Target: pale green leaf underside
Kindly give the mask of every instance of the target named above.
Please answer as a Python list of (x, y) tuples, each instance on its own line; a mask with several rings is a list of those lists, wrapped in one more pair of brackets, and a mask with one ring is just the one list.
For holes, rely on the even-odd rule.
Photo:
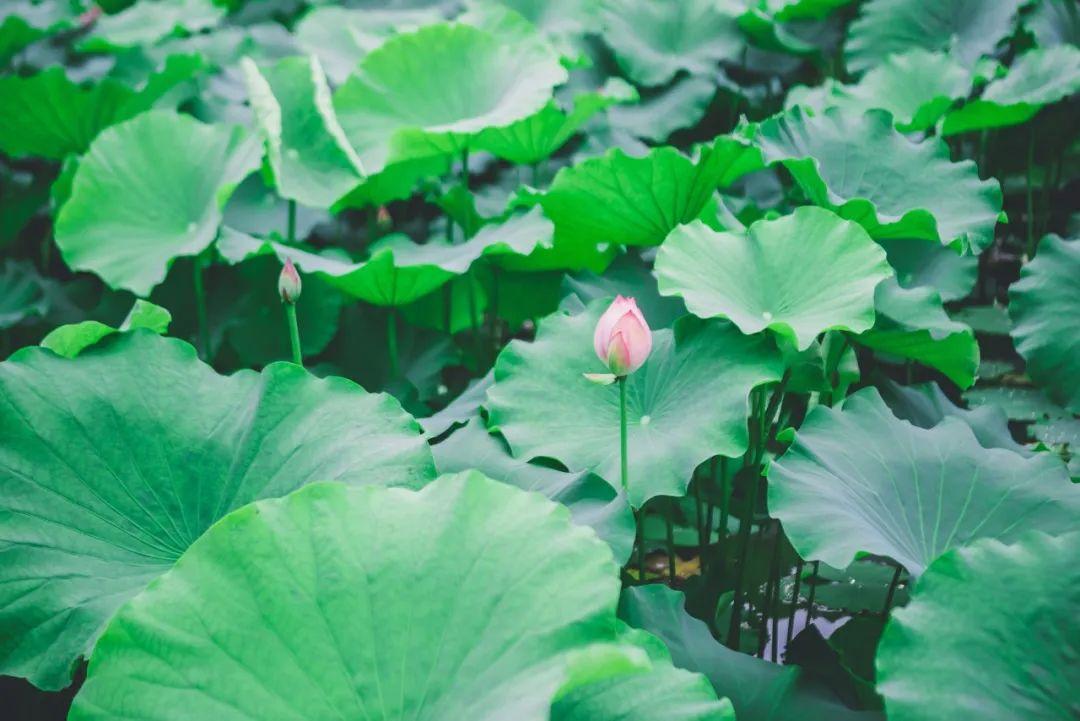
[(1020, 280), (1010, 287), (1009, 312), (1014, 324), (1012, 335), (1017, 350), (1024, 358), (1031, 377), (1045, 387), (1052, 398), (1076, 413), (1080, 413), (1080, 279), (1080, 240), (1064, 240), (1055, 236), (1046, 236), (1040, 241), (1036, 257), (1021, 270)]
[(785, 217), (753, 223), (746, 232), (716, 232), (700, 221), (674, 229), (657, 253), (656, 270), (661, 294), (682, 296), (690, 311), (701, 317), (727, 317), (745, 334), (754, 334), (768, 328), (795, 341), (798, 349), (806, 349), (819, 333), (835, 328), (861, 332), (874, 324), (874, 287), (893, 274), (884, 252), (858, 224), (844, 220), (828, 210), (806, 206)]
[(986, 540), (949, 552), (934, 562), (917, 583), (910, 605), (895, 611), (881, 639), (877, 657), (878, 691), (884, 696), (888, 718), (897, 721), (950, 721), (961, 718), (1069, 720), (1080, 712), (1076, 690), (1080, 685), (1080, 667), (1074, 662), (1080, 651), (1080, 625), (1074, 611), (1080, 600), (1080, 532), (1051, 537), (1040, 532), (1029, 532), (1008, 546), (996, 540)]
[(948, 146), (940, 138), (928, 138), (917, 144), (894, 129), (891, 114), (873, 109), (860, 116), (831, 109), (810, 118), (798, 107), (764, 121), (756, 128), (756, 140), (769, 163), (784, 163), (812, 202), (833, 209), (844, 217), (860, 222), (874, 238), (927, 239), (949, 245), (958, 242), (969, 252), (979, 252), (990, 245), (1002, 204), (1002, 192), (997, 180), (980, 180), (974, 161), (950, 162)]
[(591, 644), (614, 642), (618, 571), (607, 547), (589, 530), (571, 526), (568, 512), (543, 498), (470, 473), (443, 477), (418, 492), (403, 489), (351, 488), (338, 484), (314, 484), (282, 499), (252, 504), (229, 515), (195, 543), (170, 572), (125, 607), (100, 639), (70, 718), (76, 721), (134, 716), (151, 721), (190, 719), (289, 721), (314, 718), (451, 719), (546, 721), (553, 696), (582, 672), (603, 672), (607, 661)]
[(143, 297), (162, 281), (175, 257), (197, 255), (214, 241), (222, 216), (222, 207), (235, 186), (260, 164), (260, 145), (241, 127), (204, 124), (190, 117), (162, 111), (151, 111), (101, 132), (75, 172), (70, 198), (63, 205), (56, 222), (56, 242), (70, 267), (95, 273), (111, 287), (129, 290)]
[(874, 389), (865, 389), (848, 398), (842, 411), (819, 406), (812, 410), (797, 434), (795, 444), (769, 468), (769, 509), (784, 525), (785, 530), (800, 555), (843, 569), (863, 552), (891, 557), (917, 576), (942, 553), (982, 538), (994, 538), (1009, 542), (1031, 527), (1059, 533), (1075, 527), (1080, 500), (1059, 459), (1046, 453), (1027, 458), (1008, 450), (983, 448), (965, 422), (950, 417), (932, 429), (922, 429), (895, 417)]
[[(783, 364), (773, 342), (764, 336), (745, 337), (734, 326), (720, 321), (704, 322), (687, 317), (675, 329), (654, 331), (652, 355), (641, 369), (627, 378), (629, 455), (629, 501), (635, 508), (656, 495), (682, 495), (695, 466), (715, 455), (737, 456), (745, 451), (747, 442), (746, 416), (749, 391), (755, 386), (780, 379)], [(495, 385), (487, 393), (491, 427), (503, 433), (516, 457), (526, 460), (543, 456), (557, 459), (574, 471), (591, 470), (618, 489), (620, 485), (618, 385), (599, 386), (582, 375), (606, 370), (593, 351), (592, 333), (605, 304), (602, 300), (576, 316), (556, 314), (544, 320), (533, 343), (514, 341), (501, 353), (495, 367)]]
[(242, 66), (251, 104), (267, 149), (267, 155), (279, 195), (311, 207), (329, 207), (361, 182), (364, 174), (361, 161), (345, 137), (331, 105), (330, 91), (320, 63), (313, 57), (290, 57), (261, 70), (250, 57), (244, 59)]
[(282, 495), (310, 481), (336, 479), (356, 483), (419, 485), (433, 474), (432, 458), (415, 422), (390, 397), (371, 394), (341, 378), (317, 379), (293, 364), (273, 363), (260, 374), (248, 370), (222, 377), (198, 360), (190, 345), (140, 330), (111, 337), (69, 361), (39, 347), (22, 350), (0, 365), (0, 500), (0, 540), (7, 558), (0, 568), (0, 672), (23, 676), (45, 689), (66, 687), (76, 659), (86, 653), (116, 608), (167, 569), (206, 528), (230, 510), (255, 499)]

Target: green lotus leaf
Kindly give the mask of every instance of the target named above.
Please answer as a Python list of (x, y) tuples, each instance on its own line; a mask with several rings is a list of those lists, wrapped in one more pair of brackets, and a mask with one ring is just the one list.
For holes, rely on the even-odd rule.
[(878, 691), (884, 696), (888, 717), (897, 721), (941, 721), (969, 717), (992, 719), (1068, 719), (1078, 711), (1076, 689), (1080, 683), (1080, 669), (1073, 661), (1080, 652), (1080, 625), (1072, 608), (1080, 593), (1080, 572), (1075, 561), (1080, 551), (1080, 532), (1053, 537), (1033, 531), (1010, 545), (989, 539), (949, 552), (935, 561), (917, 583), (911, 604), (895, 611), (882, 636), (877, 656)]
[(85, 88), (67, 78), (64, 68), (55, 66), (30, 77), (8, 76), (0, 77), (0, 103), (6, 110), (0, 117), (0, 151), (15, 156), (36, 156), (59, 160), (70, 154), (83, 154), (101, 130), (130, 118), (151, 107), (176, 85), (189, 79), (202, 69), (201, 60), (195, 56), (170, 56), (159, 73), (152, 75), (141, 91), (136, 91), (121, 82), (107, 78), (92, 86)]
[(456, 153), (468, 147), (471, 139), (483, 130), (508, 126), (539, 111), (551, 100), (553, 88), (568, 79), (557, 53), (538, 36), (504, 38), (483, 29), (459, 23), (442, 23), (394, 36), (366, 56), (345, 83), (334, 93), (333, 104), (348, 139), (358, 152), (368, 173), (377, 173), (393, 163)]
[(1024, 123), (1034, 117), (1042, 107), (1058, 102), (1080, 91), (1080, 49), (1071, 45), (1060, 45), (1054, 47), (1032, 49), (1016, 59), (1006, 75), (989, 83), (981, 97), (950, 113), (945, 120), (942, 133), (946, 135)]
[[(514, 458), (501, 438), (488, 432), (481, 418), (474, 416), (464, 427), (454, 431), (449, 437), (432, 447), (439, 473), (453, 473), (474, 469), (489, 477), (528, 491), (535, 491), (568, 507), (575, 523), (593, 528), (599, 537), (611, 546), (616, 561), (626, 563), (634, 544), (635, 524), (632, 512), (623, 495), (601, 479), (587, 472), (568, 473)], [(476, 401), (483, 401), (482, 392)]]
[(783, 218), (754, 222), (746, 232), (716, 232), (700, 221), (675, 228), (657, 253), (656, 270), (661, 294), (682, 296), (689, 310), (700, 317), (727, 317), (745, 334), (755, 334), (767, 328), (795, 342), (798, 350), (806, 349), (820, 333), (834, 328), (860, 332), (874, 325), (874, 287), (893, 274), (883, 251), (867, 234), (862, 227), (822, 208), (804, 207)]
[(794, 20), (819, 20), (828, 16), (838, 9), (852, 4), (853, 0), (750, 0), (757, 4), (760, 8), (766, 11), (778, 21), (783, 22)]
[(728, 186), (742, 176), (761, 167), (761, 158), (756, 149), (735, 138), (719, 137), (713, 144), (705, 146), (696, 162), (671, 147), (654, 148), (645, 157), (632, 157), (618, 149), (560, 170), (549, 189), (540, 200), (545, 213), (555, 224), (555, 242), (584, 246), (615, 243), (626, 245), (659, 245), (675, 226), (699, 218), (719, 186)]
[(362, 163), (346, 138), (332, 107), (329, 87), (318, 60), (313, 57), (290, 57), (261, 70), (251, 58), (244, 58), (242, 65), (250, 99), (267, 152), (267, 156), (279, 195), (311, 207), (329, 207), (359, 184), (364, 174)]
[(218, 25), (227, 10), (212, 0), (140, 0), (115, 15), (104, 15), (97, 20), (90, 34), (79, 43), (79, 50), (115, 52), (141, 45), (151, 45), (168, 36), (183, 32), (198, 32)]
[(999, 42), (1013, 33), (1019, 8), (1025, 0), (1000, 0), (988, 3), (981, 0), (943, 0), (930, 4), (916, 0), (871, 0), (862, 6), (859, 17), (851, 24), (844, 50), (847, 70), (857, 74), (882, 63), (891, 55), (915, 48), (921, 48), (932, 51), (947, 51), (967, 67), (973, 67), (982, 56), (992, 54)]
[(667, 721), (734, 721), (735, 717), (730, 700), (718, 700), (709, 682), (703, 675), (676, 668), (664, 643), (644, 630), (628, 629), (621, 634), (622, 640), (639, 645), (648, 653), (653, 666), (646, 672), (624, 674), (579, 687), (558, 699), (551, 711), (551, 721), (654, 721), (661, 718)]
[(171, 321), (171, 315), (166, 309), (144, 300), (138, 298), (125, 319), (118, 328), (97, 321), (89, 320), (57, 327), (42, 339), (40, 345), (66, 358), (73, 358), (86, 349), (104, 338), (116, 333), (145, 328), (159, 334), (165, 334)]
[(695, 126), (702, 120), (717, 92), (717, 86), (713, 77), (689, 76), (680, 79), (672, 85), (635, 103), (616, 106), (609, 109), (607, 115), (612, 127), (631, 133), (636, 137), (656, 143), (663, 143), (677, 130)]
[(1038, 0), (1034, 5), (1034, 10), (1023, 20), (1023, 24), (1034, 36), (1039, 46), (1044, 47), (1067, 44), (1080, 45), (1080, 8), (1071, 0)]
[(647, 666), (649, 657), (639, 647), (616, 645), (617, 568), (607, 547), (589, 530), (572, 526), (567, 511), (536, 494), (526, 493), (473, 472), (442, 477), (420, 490), (348, 487), (333, 483), (313, 484), (282, 499), (262, 501), (231, 513), (193, 544), (174, 568), (122, 609), (99, 640), (70, 718), (79, 721), (133, 714), (148, 720), (213, 717), (224, 720), (313, 718), (548, 720), (552, 700), (586, 683)]
[(1009, 450), (984, 448), (963, 421), (950, 417), (932, 429), (919, 428), (894, 416), (874, 388), (866, 388), (847, 398), (841, 410), (817, 406), (807, 416), (791, 448), (769, 467), (769, 511), (782, 521), (789, 539), (802, 557), (818, 559), (834, 567), (843, 569), (862, 553), (889, 556), (914, 575), (920, 575), (930, 563), (950, 549), (987, 537), (1009, 542), (1026, 528), (1039, 528), (1051, 533), (1074, 529), (1080, 499), (1058, 459), (1042, 453), (1028, 459)]
[(962, 398), (971, 408), (995, 407), (1005, 412), (1009, 419), (1026, 423), (1050, 423), (1061, 419), (1070, 417), (1070, 413), (1061, 406), (1053, 402), (1040, 389), (1028, 387), (992, 386), (990, 387), (977, 387), (964, 393)]
[[(224, 210), (224, 225), (242, 232), (260, 236), (268, 236), (274, 233), (284, 236), (287, 231), (289, 202), (277, 195), (272, 186), (267, 184), (268, 179), (260, 172), (248, 176), (230, 196)], [(326, 210), (297, 205), (295, 219), (297, 239), (306, 239), (318, 224), (332, 222), (331, 214)]]
[(902, 288), (893, 280), (879, 285), (875, 294), (875, 305), (878, 316), (873, 328), (859, 335), (856, 342), (891, 356), (915, 361), (940, 371), (961, 388), (968, 388), (974, 384), (980, 364), (980, 354), (978, 344), (971, 328), (950, 318), (945, 312), (938, 293), (929, 287)]
[(838, 107), (849, 113), (860, 113), (873, 108), (885, 109), (892, 114), (897, 128), (900, 132), (924, 131), (934, 126), (956, 101), (967, 96), (972, 86), (971, 72), (949, 54), (916, 48), (903, 53), (891, 55), (881, 64), (871, 69), (854, 85), (829, 86), (817, 108)]
[(1037, 257), (1022, 268), (1020, 279), (1010, 287), (1009, 313), (1014, 324), (1012, 335), (1017, 350), (1026, 361), (1028, 373), (1045, 388), (1054, 400), (1076, 413), (1080, 413), (1080, 285), (1077, 280), (1080, 269), (1080, 241), (1063, 239), (1051, 235), (1043, 238), (1039, 244)]
[(479, 7), (494, 5), (504, 6), (514, 11), (542, 32), (569, 61), (577, 63), (583, 55), (587, 57), (587, 50), (583, 46), (582, 36), (595, 31), (597, 24), (600, 4), (598, 0), (470, 0), (468, 6), (474, 10)]
[(681, 71), (703, 75), (713, 75), (720, 61), (737, 59), (744, 45), (735, 16), (710, 0), (688, 0), (676, 3), (658, 3), (647, 0), (602, 0), (600, 13), (604, 40), (613, 49), (620, 68), (635, 83), (647, 86), (663, 85)]
[(532, 165), (546, 159), (561, 147), (584, 126), (589, 119), (609, 106), (619, 103), (631, 102), (637, 99), (637, 90), (618, 78), (610, 78), (599, 91), (584, 93), (575, 97), (572, 109), (564, 110), (552, 100), (538, 112), (505, 127), (493, 128), (482, 131), (476, 138), (474, 147), (518, 164)]
[(768, 163), (783, 163), (813, 203), (833, 209), (842, 216), (862, 224), (874, 238), (929, 239), (947, 245), (957, 242), (969, 252), (978, 252), (991, 245), (1002, 204), (1002, 192), (997, 180), (980, 180), (974, 161), (950, 162), (948, 146), (940, 138), (930, 138), (915, 144), (893, 128), (892, 116), (886, 111), (871, 110), (859, 116), (832, 109), (810, 118), (798, 107), (763, 121), (756, 129), (756, 140)]
[(691, 616), (685, 611), (683, 593), (659, 584), (627, 588), (622, 594), (619, 613), (630, 625), (647, 630), (665, 642), (677, 667), (706, 674), (719, 696), (730, 698), (739, 721), (881, 721), (880, 713), (854, 711), (845, 706), (829, 689), (813, 681), (809, 674), (797, 666), (776, 664), (727, 648), (714, 638), (705, 623)]
[(226, 227), (217, 243), (218, 249), (228, 261), (235, 263), (253, 255), (273, 253), (282, 259), (291, 258), (302, 272), (319, 274), (332, 285), (353, 296), (377, 305), (390, 306), (404, 305), (419, 299), (459, 275), (466, 273), (472, 265), (482, 258), (498, 261), (511, 256), (527, 257), (551, 240), (551, 225), (536, 208), (526, 213), (514, 215), (502, 222), (484, 226), (474, 237), (463, 243), (454, 244), (440, 238), (421, 245), (414, 242), (406, 235), (397, 233), (384, 237), (372, 246), (370, 259), (356, 263), (339, 253), (322, 255), (276, 242), (257, 239)]
[(896, 238), (892, 239), (879, 239), (879, 243), (885, 249), (889, 263), (894, 268), (898, 283), (904, 288), (928, 287), (936, 290), (944, 302), (959, 300), (970, 295), (976, 284), (978, 275), (978, 258), (970, 255), (960, 255), (955, 249), (926, 241)]
[(31, 319), (44, 317), (48, 313), (50, 302), (47, 287), (48, 281), (40, 276), (30, 262), (7, 259), (0, 270), (0, 329), (10, 328)]
[(0, 10), (0, 67), (6, 66), (14, 56), (36, 41), (49, 35), (68, 29), (74, 25), (75, 17), (69, 4), (53, 0), (34, 2), (30, 0), (8, 0)]
[(56, 224), (56, 241), (69, 267), (94, 272), (111, 287), (127, 289), (143, 297), (163, 279), (174, 258), (198, 254), (214, 241), (222, 216), (222, 207), (235, 186), (259, 165), (260, 148), (243, 128), (203, 124), (189, 117), (162, 111), (151, 111), (105, 130), (97, 137), (76, 170), (70, 196), (61, 209)]
[[(653, 351), (643, 367), (627, 379), (629, 502), (636, 508), (655, 495), (683, 495), (695, 467), (715, 454), (736, 457), (746, 451), (748, 394), (759, 385), (780, 379), (783, 361), (771, 340), (763, 336), (746, 337), (733, 326), (720, 321), (706, 322), (687, 316), (673, 328), (653, 331)], [(495, 384), (488, 392), (489, 427), (504, 435), (514, 455), (524, 461), (544, 456), (556, 459), (572, 471), (593, 471), (617, 489), (620, 485), (619, 435), (619, 390), (617, 385), (597, 386), (582, 375), (606, 370), (593, 351), (592, 334), (606, 301), (590, 303), (587, 310), (576, 315), (555, 314), (542, 321), (534, 342), (513, 341), (500, 355), (495, 366)]]
[(361, 483), (420, 485), (432, 475), (432, 458), (417, 425), (391, 397), (370, 394), (341, 378), (317, 379), (291, 363), (275, 363), (259, 374), (247, 370), (223, 377), (198, 360), (191, 345), (140, 330), (108, 338), (71, 361), (39, 348), (25, 348), (0, 365), (0, 425), (5, 441), (0, 456), (0, 515), (7, 561), (0, 569), (0, 669), (7, 674), (25, 676), (41, 688), (57, 689), (67, 685), (77, 657), (86, 654), (115, 610), (168, 568), (202, 532), (227, 512), (255, 499), (282, 495), (310, 481), (327, 479)]
[(301, 18), (295, 29), (296, 42), (304, 51), (317, 56), (331, 81), (336, 85), (343, 84), (360, 60), (394, 34), (413, 30), (443, 19), (436, 8), (427, 7), (378, 9), (366, 7), (342, 7), (334, 5), (320, 5), (314, 7)]
[(1030, 456), (1033, 452), (1014, 440), (1008, 426), (1008, 417), (1002, 408), (994, 405), (985, 405), (968, 410), (954, 404), (936, 383), (926, 383), (913, 386), (902, 386), (885, 378), (878, 388), (883, 398), (897, 417), (921, 428), (931, 429), (949, 417), (957, 418), (969, 426), (981, 445), (987, 448), (1000, 448), (1007, 449), (1024, 456)]
[(738, 26), (751, 42), (752, 47), (775, 53), (784, 53), (792, 55), (811, 55), (820, 49), (812, 42), (800, 38), (791, 28), (771, 14), (766, 7), (755, 6), (750, 2), (738, 18)]

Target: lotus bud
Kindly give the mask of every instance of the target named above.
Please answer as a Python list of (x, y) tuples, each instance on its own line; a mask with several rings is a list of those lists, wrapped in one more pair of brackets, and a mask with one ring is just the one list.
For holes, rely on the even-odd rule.
[(380, 205), (377, 210), (376, 215), (376, 224), (379, 230), (384, 232), (391, 229), (393, 222), (391, 214), (385, 205)]
[(634, 299), (617, 296), (598, 321), (594, 334), (594, 349), (598, 358), (608, 367), (609, 371), (617, 377), (629, 375), (641, 367), (651, 352), (652, 344), (651, 332)]
[(278, 287), (279, 292), (282, 302), (289, 304), (295, 304), (300, 297), (302, 286), (301, 279), (291, 259), (286, 260), (279, 276)]

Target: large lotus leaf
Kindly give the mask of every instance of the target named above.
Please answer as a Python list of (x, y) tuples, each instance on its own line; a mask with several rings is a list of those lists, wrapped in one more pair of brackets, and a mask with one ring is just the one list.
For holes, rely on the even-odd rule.
[(980, 180), (974, 161), (950, 162), (949, 147), (940, 138), (928, 138), (916, 144), (893, 128), (892, 116), (886, 111), (870, 110), (860, 116), (832, 109), (810, 118), (798, 107), (764, 121), (757, 127), (756, 138), (768, 162), (784, 164), (813, 203), (832, 208), (842, 216), (860, 222), (874, 238), (928, 239), (948, 245), (957, 242), (974, 253), (991, 245), (997, 220), (1002, 207), (1002, 192), (997, 180)]
[(618, 571), (607, 547), (590, 531), (571, 525), (567, 511), (541, 497), (472, 473), (442, 477), (419, 491), (315, 483), (282, 499), (263, 501), (233, 512), (199, 539), (172, 570), (120, 612), (99, 640), (70, 718), (75, 721), (134, 716), (150, 721), (197, 718), (278, 721), (320, 718), (548, 720), (553, 697), (586, 681), (647, 663), (647, 655), (637, 647), (615, 648)]
[(849, 113), (860, 113), (873, 108), (888, 110), (893, 116), (897, 129), (903, 132), (924, 131), (934, 126), (955, 101), (967, 96), (972, 84), (971, 73), (949, 54), (942, 52), (931, 52), (921, 49), (914, 49), (906, 52), (889, 56), (883, 63), (870, 70), (855, 84), (846, 86), (831, 86), (825, 94), (824, 101), (819, 107), (838, 107)]
[(583, 45), (583, 36), (596, 28), (597, 18), (600, 4), (599, 0), (471, 0), (467, 3), (473, 10), (491, 5), (503, 6), (516, 12), (547, 36), (568, 60), (576, 62), (587, 52)]
[(40, 276), (30, 262), (7, 259), (0, 270), (0, 329), (6, 329), (28, 320), (44, 317), (49, 310), (50, 304), (46, 280)]
[(115, 15), (104, 15), (95, 22), (92, 32), (80, 43), (80, 49), (90, 51), (117, 51), (141, 45), (151, 45), (160, 40), (179, 31), (195, 32), (216, 26), (225, 15), (226, 9), (210, 0), (141, 0)]
[(1032, 49), (1018, 58), (1005, 76), (990, 82), (981, 97), (946, 116), (942, 131), (946, 135), (1024, 123), (1036, 115), (1041, 108), (1059, 101), (1080, 91), (1080, 49), (1071, 45), (1060, 45), (1055, 47)]
[(334, 93), (334, 106), (346, 134), (371, 174), (382, 170), (390, 163), (457, 152), (467, 147), (469, 139), (485, 129), (508, 126), (539, 111), (551, 100), (553, 88), (568, 79), (557, 53), (539, 38), (503, 37), (483, 29), (458, 23), (428, 25), (415, 31), (394, 36), (364, 58), (349, 79)]
[(966, 324), (950, 319), (945, 312), (939, 294), (929, 287), (903, 288), (893, 280), (878, 285), (875, 295), (877, 318), (873, 328), (859, 335), (857, 341), (861, 344), (892, 356), (915, 361), (938, 370), (962, 388), (968, 388), (974, 384), (980, 364), (980, 352), (974, 333)]
[(991, 54), (1000, 41), (1012, 34), (1018, 10), (1025, 0), (939, 0), (930, 4), (919, 0), (873, 0), (863, 5), (859, 18), (851, 24), (845, 46), (845, 59), (849, 72), (860, 73), (881, 63), (890, 55), (913, 48), (922, 48), (933, 51), (947, 51), (968, 67), (973, 67), (982, 56)]
[(735, 15), (724, 10), (720, 4), (706, 0), (685, 0), (681, 2), (653, 2), (649, 0), (601, 0), (601, 15), (604, 39), (613, 49), (619, 66), (630, 79), (641, 85), (654, 86), (665, 84), (680, 71), (709, 76), (715, 72), (720, 61), (737, 59), (744, 46)]
[(357, 262), (332, 254), (322, 255), (276, 242), (264, 241), (226, 228), (216, 245), (229, 262), (238, 262), (253, 255), (272, 253), (283, 259), (291, 258), (300, 270), (321, 275), (332, 285), (349, 294), (377, 305), (390, 306), (404, 305), (419, 299), (457, 276), (465, 273), (482, 257), (498, 262), (512, 256), (526, 257), (551, 241), (552, 225), (537, 208), (526, 213), (514, 215), (502, 222), (485, 226), (467, 242), (452, 244), (443, 239), (432, 240), (425, 244), (417, 244), (404, 234), (392, 234), (381, 239), (372, 247), (369, 260)]
[[(487, 431), (480, 417), (472, 417), (466, 426), (455, 431), (447, 438), (432, 447), (439, 473), (451, 473), (474, 469), (489, 477), (529, 491), (535, 491), (568, 507), (576, 524), (593, 527), (599, 537), (610, 545), (617, 561), (624, 563), (629, 557), (634, 544), (635, 526), (634, 517), (623, 495), (601, 479), (587, 472), (569, 473), (514, 458), (502, 440)], [(490, 384), (482, 388), (476, 399), (478, 405)]]
[(706, 676), (672, 666), (670, 654), (663, 642), (647, 632), (628, 628), (619, 636), (623, 641), (639, 644), (648, 654), (653, 666), (646, 672), (624, 674), (582, 686), (559, 698), (552, 708), (551, 721), (654, 721), (659, 718), (668, 721), (736, 721), (730, 700), (718, 700)]
[[(781, 378), (782, 360), (770, 338), (744, 336), (733, 326), (721, 321), (703, 322), (688, 316), (676, 324), (674, 330), (653, 331), (653, 351), (643, 367), (627, 379), (629, 499), (635, 508), (656, 495), (683, 495), (695, 467), (714, 455), (737, 456), (746, 451), (748, 398), (751, 388)], [(542, 322), (534, 342), (513, 341), (500, 355), (495, 366), (495, 385), (487, 392), (491, 428), (504, 434), (515, 456), (525, 460), (541, 457), (555, 458), (572, 471), (591, 470), (617, 488), (620, 484), (620, 433), (619, 390), (617, 384), (598, 386), (582, 376), (604, 370), (592, 347), (592, 332), (607, 303), (593, 302), (586, 311), (573, 316), (555, 314)]]
[(948, 417), (958, 418), (970, 427), (980, 444), (987, 448), (1004, 448), (1025, 456), (1031, 455), (1032, 451), (1015, 441), (1010, 432), (1006, 413), (999, 406), (987, 405), (968, 410), (956, 405), (948, 398), (937, 384), (932, 382), (911, 386), (903, 386), (885, 378), (878, 386), (883, 398), (897, 417), (921, 428), (931, 429)]
[(279, 195), (310, 207), (329, 207), (361, 182), (363, 178), (362, 163), (344, 135), (331, 104), (330, 90), (318, 60), (313, 57), (291, 57), (261, 70), (252, 59), (245, 58), (242, 65), (249, 96), (267, 151), (267, 156)]
[(636, 137), (656, 143), (664, 143), (674, 131), (697, 125), (704, 116), (717, 92), (717, 83), (712, 77), (698, 76), (687, 76), (658, 92), (651, 94), (640, 102), (613, 107), (606, 112), (611, 127), (630, 133)]
[(1023, 24), (1034, 36), (1040, 48), (1065, 44), (1080, 45), (1080, 7), (1072, 0), (1037, 0), (1033, 11), (1023, 20)]
[(69, 266), (97, 273), (110, 287), (127, 289), (143, 297), (164, 278), (172, 261), (179, 256), (197, 255), (214, 241), (222, 216), (222, 208), (233, 188), (259, 165), (260, 147), (243, 128), (203, 124), (192, 118), (168, 112), (151, 111), (105, 130), (97, 137), (76, 170), (70, 196), (61, 209), (56, 224), (56, 242)]
[(638, 98), (636, 90), (618, 78), (610, 78), (599, 91), (583, 93), (575, 97), (572, 109), (564, 110), (552, 100), (538, 112), (508, 126), (483, 130), (475, 140), (474, 146), (517, 164), (532, 165), (546, 159), (561, 147), (597, 113), (614, 104), (634, 101)]
[(115, 610), (168, 568), (203, 531), (229, 511), (255, 499), (281, 495), (313, 480), (341, 480), (356, 483), (419, 485), (433, 474), (431, 455), (415, 423), (391, 397), (370, 394), (341, 378), (318, 379), (291, 363), (275, 363), (259, 374), (247, 370), (223, 377), (199, 361), (191, 345), (143, 330), (112, 336), (70, 361), (40, 348), (25, 348), (0, 365), (0, 435), (0, 525), (5, 561), (0, 567), (0, 667), (3, 673), (24, 676), (42, 688), (57, 689), (68, 684), (77, 657), (86, 654)]
[(769, 511), (783, 522), (786, 534), (802, 557), (818, 559), (836, 568), (844, 568), (860, 554), (868, 553), (891, 557), (917, 576), (936, 558), (948, 550), (984, 537), (1010, 541), (1027, 528), (1039, 528), (1052, 533), (1074, 529), (1080, 500), (1060, 461), (1046, 453), (1027, 458), (1008, 450), (983, 448), (967, 424), (951, 417), (932, 429), (921, 429), (894, 416), (874, 388), (865, 388), (847, 399), (842, 410), (818, 406), (809, 413), (789, 450), (769, 467)]
[(336, 86), (343, 83), (361, 59), (395, 33), (407, 32), (442, 19), (436, 7), (399, 8), (343, 7), (335, 5), (318, 5), (307, 12), (297, 24), (295, 30), (296, 43), (306, 52), (316, 55), (324, 66), (327, 76)]
[(729, 318), (745, 334), (754, 334), (767, 328), (794, 341), (799, 351), (807, 348), (821, 332), (835, 328), (860, 332), (874, 325), (874, 289), (882, 280), (893, 276), (884, 252), (858, 224), (842, 219), (827, 209), (804, 207), (783, 218), (755, 222), (744, 232), (716, 232), (700, 221), (675, 228), (658, 251), (655, 268), (661, 294), (682, 296), (691, 312), (703, 318), (719, 316)]
[(171, 314), (164, 308), (144, 300), (137, 299), (127, 316), (118, 328), (98, 321), (90, 320), (59, 326), (48, 333), (39, 344), (66, 358), (73, 358), (86, 349), (106, 337), (116, 333), (145, 328), (159, 334), (165, 334), (171, 321)]
[(68, 79), (63, 67), (55, 66), (30, 77), (8, 76), (0, 77), (0, 104), (5, 110), (0, 116), (0, 150), (12, 156), (30, 155), (59, 160), (70, 154), (82, 154), (102, 129), (130, 118), (150, 107), (175, 85), (188, 79), (201, 69), (201, 60), (194, 56), (175, 56), (168, 58), (160, 73), (152, 75), (144, 88), (138, 92), (118, 81), (106, 78), (92, 86), (84, 87)]
[(959, 300), (969, 295), (975, 287), (978, 275), (978, 257), (960, 254), (953, 248), (922, 240), (902, 239), (878, 239), (886, 253), (890, 265), (894, 268), (898, 282), (903, 288), (929, 287), (937, 291), (944, 302)]
[(742, 176), (761, 167), (760, 154), (756, 149), (735, 138), (721, 137), (713, 144), (705, 147), (696, 162), (671, 147), (654, 148), (645, 157), (633, 157), (616, 148), (601, 156), (562, 169), (540, 201), (545, 213), (555, 224), (556, 242), (587, 246), (608, 243), (628, 245), (659, 245), (676, 225), (699, 218), (719, 186), (728, 186)]
[(877, 656), (877, 690), (884, 696), (888, 718), (898, 721), (943, 721), (964, 718), (997, 719), (1071, 719), (1080, 714), (1080, 666), (1075, 661), (1080, 652), (1080, 623), (1074, 611), (1080, 600), (1080, 532), (1052, 537), (1037, 531), (1024, 535), (1011, 545), (988, 539), (950, 552), (937, 559), (918, 581), (910, 605), (895, 611), (882, 637)]
[(732, 700), (738, 721), (881, 721), (881, 713), (854, 711), (846, 707), (824, 686), (818, 684), (798, 666), (776, 664), (726, 648), (714, 638), (705, 623), (691, 616), (684, 610), (684, 594), (659, 584), (627, 588), (621, 597), (619, 613), (630, 625), (647, 630), (665, 642), (677, 667), (706, 674), (718, 695)]
[(1018, 352), (1024, 357), (1029, 374), (1047, 389), (1052, 398), (1076, 413), (1080, 413), (1080, 281), (1080, 240), (1065, 240), (1053, 235), (1043, 238), (1039, 244), (1037, 256), (1021, 270), (1020, 280), (1010, 287), (1009, 312), (1014, 324), (1012, 336)]

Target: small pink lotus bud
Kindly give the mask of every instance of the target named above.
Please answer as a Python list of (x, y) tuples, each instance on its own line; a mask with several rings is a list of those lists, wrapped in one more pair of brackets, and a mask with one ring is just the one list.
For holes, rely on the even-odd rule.
[(279, 276), (278, 287), (280, 297), (284, 303), (295, 304), (300, 296), (302, 287), (301, 279), (291, 259), (287, 258)]
[(385, 205), (379, 205), (376, 214), (376, 223), (379, 230), (384, 231), (391, 229), (393, 222), (391, 214)]
[(624, 376), (634, 372), (642, 366), (651, 352), (652, 344), (651, 332), (634, 299), (618, 296), (599, 319), (594, 334), (594, 349), (597, 356), (615, 376)]

